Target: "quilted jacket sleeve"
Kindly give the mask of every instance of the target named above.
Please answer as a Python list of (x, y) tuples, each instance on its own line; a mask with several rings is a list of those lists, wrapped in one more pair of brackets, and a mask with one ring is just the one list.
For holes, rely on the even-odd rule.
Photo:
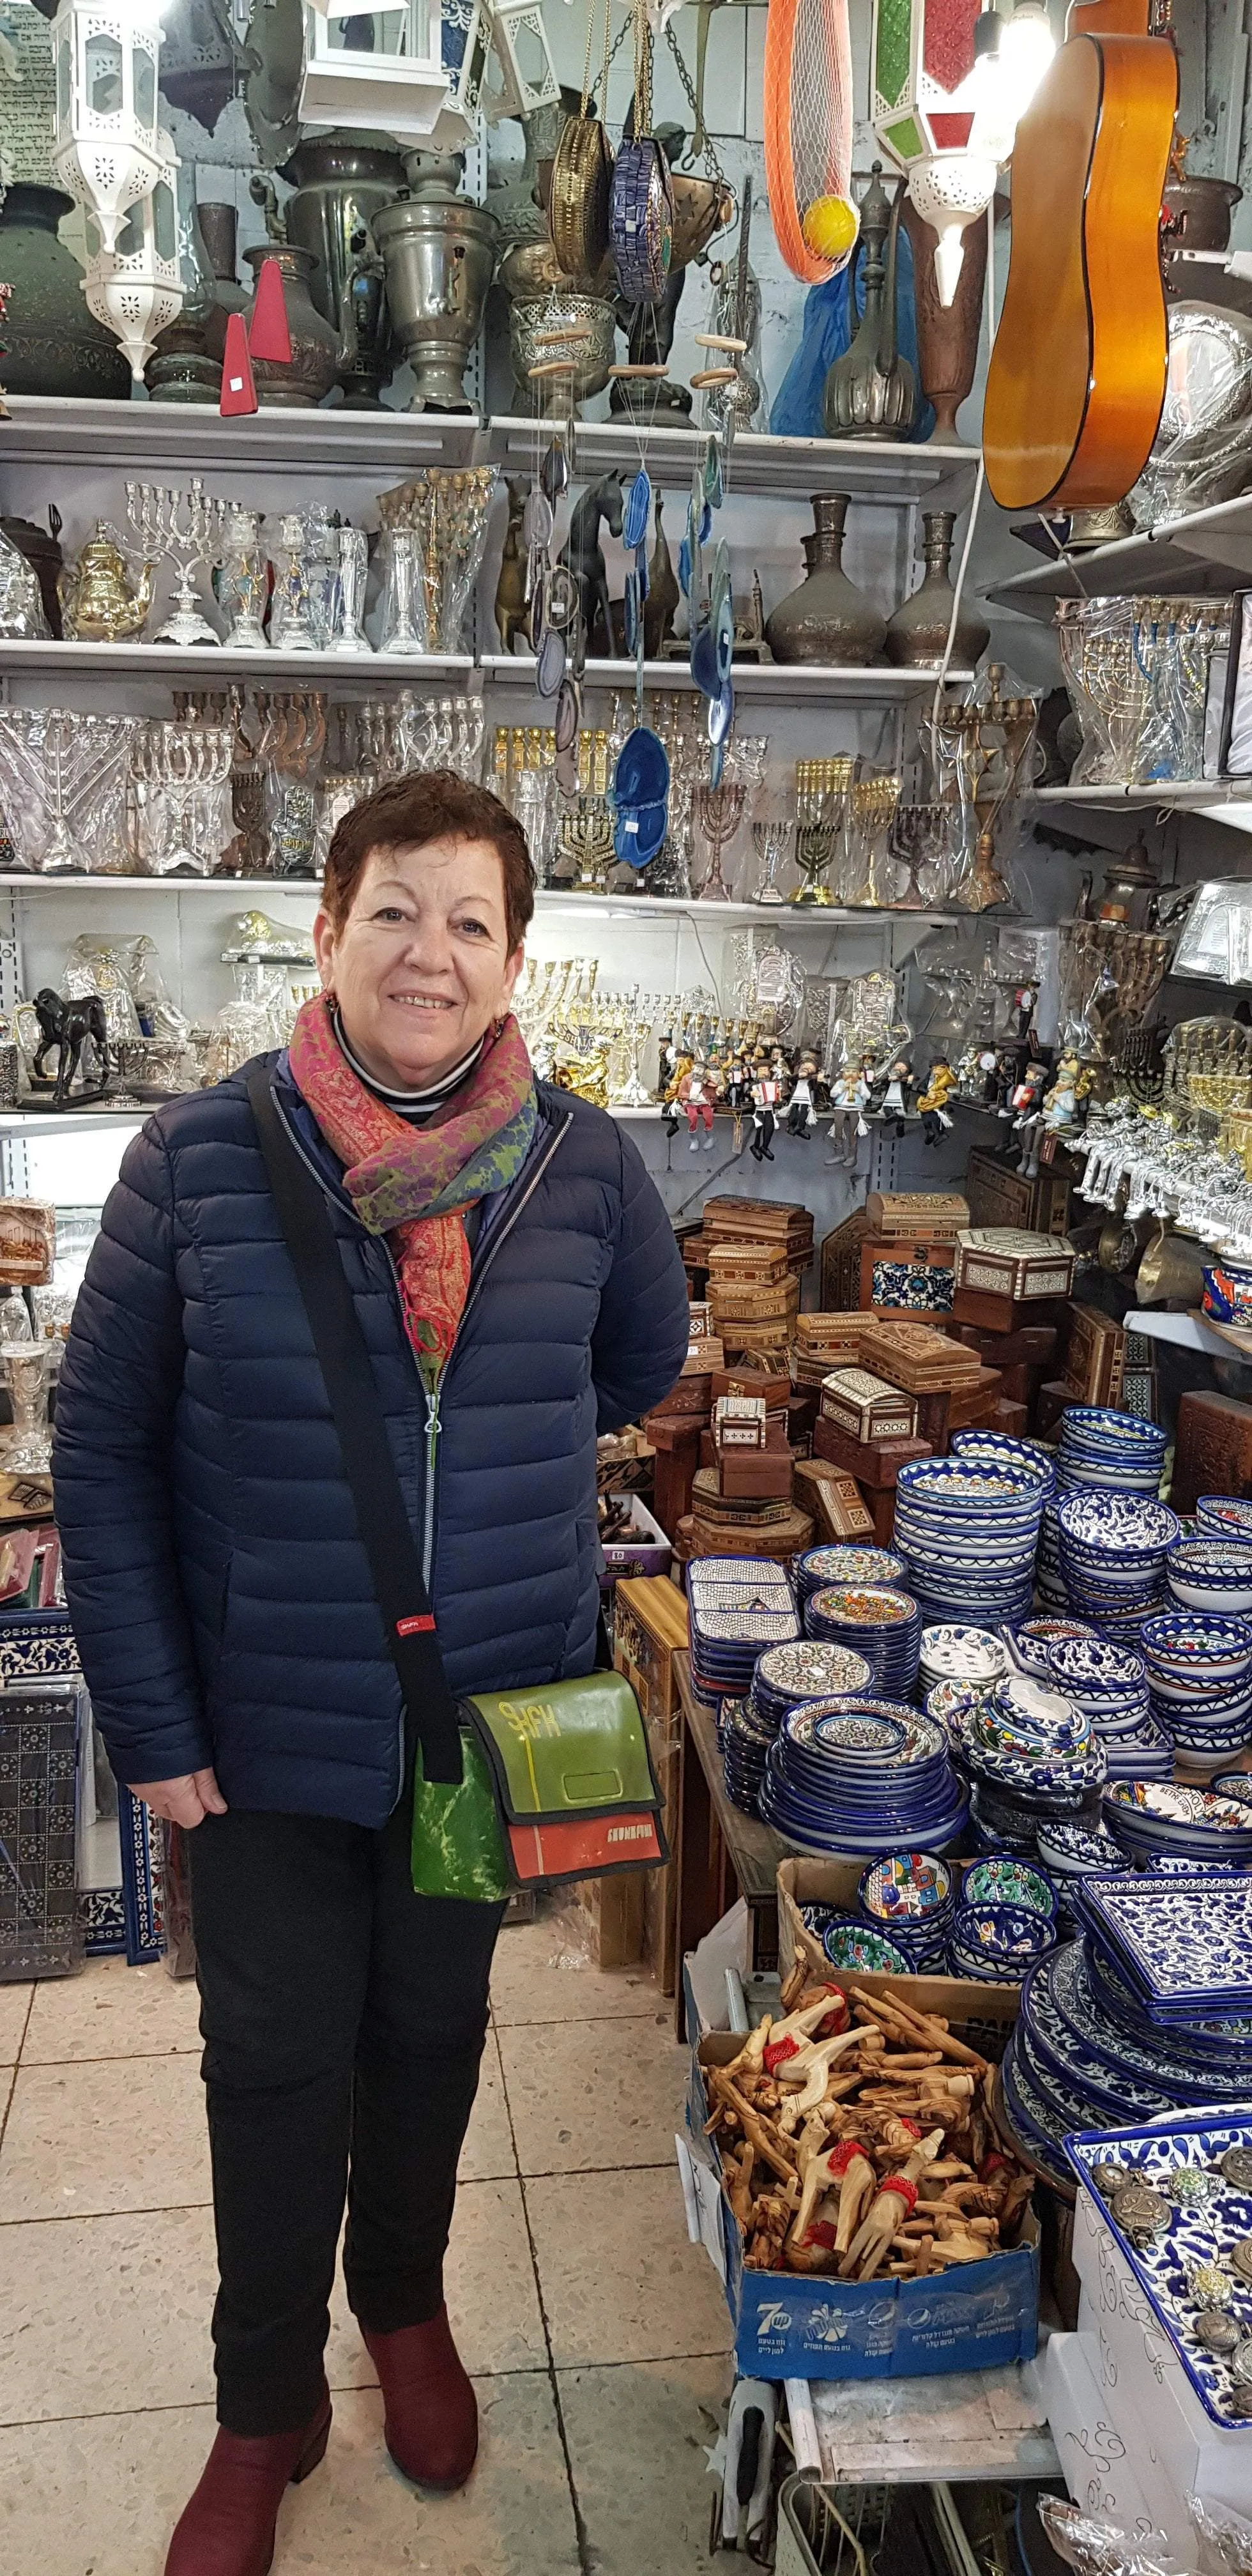
[(592, 1371), (598, 1399), (598, 1428), (601, 1433), (620, 1427), (660, 1401), (676, 1383), (688, 1350), (689, 1330), (686, 1278), (677, 1243), (659, 1194), (633, 1142), (618, 1125), (615, 1129), (621, 1160), (621, 1215), (613, 1262), (601, 1296), (600, 1311), (592, 1341)]
[(129, 1147), (109, 1198), (76, 1305), (58, 1390), (53, 1468), (68, 1603), (96, 1718), (115, 1772), (127, 1784), (176, 1777), (211, 1763), (212, 1749), (175, 1560), (172, 1520), (171, 1461), (174, 1418), (185, 1366), (182, 1303), (175, 1274), (174, 1197), (169, 1155), (158, 1126), (151, 1122)]

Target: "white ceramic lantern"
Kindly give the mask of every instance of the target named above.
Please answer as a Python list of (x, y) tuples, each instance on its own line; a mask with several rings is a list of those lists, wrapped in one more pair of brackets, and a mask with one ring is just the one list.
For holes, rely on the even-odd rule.
[(53, 28), (56, 99), (52, 166), (56, 179), (96, 220), (104, 252), (113, 253), (126, 215), (153, 189), (164, 159), (158, 120), (158, 66), (161, 38), (158, 0), (61, 0)]
[[(329, 0), (325, 6), (305, 0), (305, 64), (298, 111), (301, 123), (386, 130), (402, 142), (455, 146), (464, 140), (470, 120), (456, 114), (449, 128), (449, 73), (444, 58), (441, 0), (408, 0), (403, 8), (388, 4), (373, 13), (343, 9), (341, 0)], [(345, 42), (345, 34), (358, 28), (363, 14), (370, 14), (374, 43), (369, 51)]]
[(184, 294), (179, 255), (174, 180), (178, 163), (171, 152), (149, 195), (133, 206), (122, 224), (114, 251), (100, 248), (90, 260), (82, 282), (87, 304), (96, 318), (115, 335), (126, 354), (136, 381), (140, 381), (159, 335), (180, 313)]

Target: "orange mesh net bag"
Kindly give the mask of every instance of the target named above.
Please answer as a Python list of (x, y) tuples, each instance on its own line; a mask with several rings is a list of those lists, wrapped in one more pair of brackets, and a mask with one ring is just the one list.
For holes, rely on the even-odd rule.
[(850, 194), (853, 114), (853, 76), (847, 0), (768, 0), (764, 61), (765, 171), (770, 214), (781, 252), (792, 273), (810, 285), (825, 281), (844, 265), (845, 258), (823, 258), (808, 246), (803, 233), (804, 214), (817, 199)]

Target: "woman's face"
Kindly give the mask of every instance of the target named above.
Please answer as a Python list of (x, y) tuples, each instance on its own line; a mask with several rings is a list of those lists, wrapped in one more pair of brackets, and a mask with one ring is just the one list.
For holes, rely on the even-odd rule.
[(337, 998), (346, 1037), (365, 1068), (387, 1087), (421, 1088), (455, 1066), (508, 1008), (525, 952), (508, 947), (502, 861), (491, 843), (446, 835), (423, 844), (371, 850), (358, 879), (348, 917), (337, 932), (324, 910), (319, 911), (313, 932), (323, 988)]

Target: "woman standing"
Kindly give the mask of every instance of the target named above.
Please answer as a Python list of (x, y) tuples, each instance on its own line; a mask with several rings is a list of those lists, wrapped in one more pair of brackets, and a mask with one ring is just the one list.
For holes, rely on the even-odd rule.
[[(476, 2402), (448, 2328), (441, 2281), (460, 2150), (476, 2089), (499, 1907), (414, 1895), (409, 1859), (413, 1754), (322, 1374), (267, 1178), (244, 1073), (162, 1108), (128, 1150), (89, 1263), (60, 1379), (54, 1471), (69, 1604), (97, 1720), (118, 1778), (188, 1833), (220, 2279), (213, 2323), (220, 2428), (205, 2472), (173, 2535), (166, 2576), (265, 2576), (283, 2489), (322, 2459), (332, 2415), (322, 2362), (344, 2199), (346, 2288), (384, 2392), (387, 2448), (408, 2476), (439, 2489), (463, 2484), (477, 2454)], [(491, 794), (437, 771), (388, 784), (342, 821), (332, 841), (315, 936), (322, 986), (271, 1069), (271, 1095), (289, 1140), (320, 1184), (371, 1365), (454, 1692), (580, 1676), (594, 1665), (598, 1604), (594, 1441), (667, 1393), (688, 1346), (685, 1275), (659, 1198), (624, 1130), (603, 1112), (535, 1080), (510, 1004), (534, 897), (521, 828)]]

